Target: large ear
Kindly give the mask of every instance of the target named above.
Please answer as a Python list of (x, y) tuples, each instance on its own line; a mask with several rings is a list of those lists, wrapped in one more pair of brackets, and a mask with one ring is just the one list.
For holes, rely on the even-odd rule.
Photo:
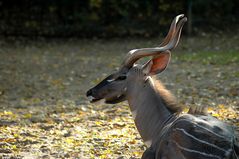
[(166, 51), (164, 52), (163, 52), (157, 56), (154, 57), (143, 66), (143, 72), (148, 75), (154, 75), (160, 73), (165, 70), (170, 60), (171, 55), (170, 51)]

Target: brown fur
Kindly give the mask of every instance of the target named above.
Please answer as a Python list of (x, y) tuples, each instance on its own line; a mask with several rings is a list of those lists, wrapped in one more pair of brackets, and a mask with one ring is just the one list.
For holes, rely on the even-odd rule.
[[(155, 78), (153, 78), (154, 84), (155, 85), (154, 88), (159, 95), (163, 100), (169, 110), (174, 113), (175, 112), (181, 112), (183, 108), (177, 104), (177, 102), (175, 96), (168, 90), (165, 87), (161, 82), (161, 81)], [(196, 114), (207, 115), (207, 110), (206, 112), (207, 107), (203, 107), (195, 106), (194, 107), (190, 107), (189, 112), (187, 113), (192, 114)]]
[(180, 112), (182, 111), (182, 107), (178, 105), (175, 97), (170, 91), (166, 89), (164, 85), (160, 81), (155, 78), (153, 78), (154, 84), (154, 88), (155, 90), (163, 100), (169, 110), (174, 113), (175, 112)]

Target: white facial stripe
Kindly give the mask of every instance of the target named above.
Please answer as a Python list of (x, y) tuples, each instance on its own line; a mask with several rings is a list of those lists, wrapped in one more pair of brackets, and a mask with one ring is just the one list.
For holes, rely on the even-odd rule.
[(177, 128), (175, 129), (178, 130), (182, 132), (186, 135), (190, 137), (190, 138), (194, 138), (193, 139), (198, 141), (207, 145), (209, 145), (222, 151), (226, 152), (227, 151), (213, 144), (207, 142), (203, 140), (201, 140), (190, 134), (183, 129)]
[(111, 82), (115, 80), (116, 79), (111, 79), (107, 80), (107, 82)]
[(213, 157), (216, 158), (221, 159), (221, 157), (215, 155), (209, 154), (202, 152), (190, 149), (184, 147), (180, 145), (175, 141), (173, 141), (176, 145), (177, 147), (185, 151), (198, 154), (205, 156)]

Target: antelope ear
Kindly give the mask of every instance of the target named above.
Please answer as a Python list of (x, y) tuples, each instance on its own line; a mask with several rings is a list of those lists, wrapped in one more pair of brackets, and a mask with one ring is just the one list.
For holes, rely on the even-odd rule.
[(163, 72), (166, 68), (170, 60), (171, 55), (170, 51), (167, 51), (163, 52), (157, 56), (156, 56), (149, 61), (145, 64), (144, 64), (143, 68), (143, 72), (148, 75), (153, 75)]

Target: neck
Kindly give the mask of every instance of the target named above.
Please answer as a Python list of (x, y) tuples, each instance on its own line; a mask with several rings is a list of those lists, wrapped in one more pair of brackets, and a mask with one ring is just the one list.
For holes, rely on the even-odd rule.
[[(161, 90), (156, 87), (155, 88), (155, 84), (149, 83), (143, 86), (137, 84), (132, 82), (128, 88), (128, 93), (127, 97), (132, 114), (133, 117), (137, 128), (139, 132), (145, 143), (149, 146), (154, 143), (154, 141), (160, 133), (165, 121), (171, 117), (173, 113), (168, 109), (169, 105), (167, 105), (171, 98), (168, 98), (162, 97), (166, 95), (164, 94), (170, 93), (159, 83), (161, 86)], [(153, 79), (152, 82), (154, 82)]]

